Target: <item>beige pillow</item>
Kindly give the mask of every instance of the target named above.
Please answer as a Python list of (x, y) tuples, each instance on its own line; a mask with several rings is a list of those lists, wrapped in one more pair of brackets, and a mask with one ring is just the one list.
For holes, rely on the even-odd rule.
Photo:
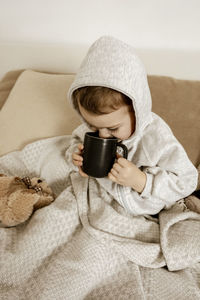
[(26, 144), (39, 139), (60, 135), (71, 134), (72, 130), (80, 124), (80, 118), (67, 101), (67, 92), (74, 78), (74, 75), (48, 74), (29, 70), (25, 70), (18, 78), (5, 103), (0, 112), (0, 155), (23, 148)]
[(1, 80), (0, 83), (0, 109), (1, 109), (5, 102), (18, 77), (24, 70), (14, 70), (16, 71), (11, 71), (7, 72)]

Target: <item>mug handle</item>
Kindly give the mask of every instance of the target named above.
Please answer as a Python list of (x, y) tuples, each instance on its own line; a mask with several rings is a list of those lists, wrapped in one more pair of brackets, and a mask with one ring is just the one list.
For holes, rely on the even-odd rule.
[(117, 146), (122, 148), (123, 150), (123, 156), (126, 160), (128, 156), (128, 150), (126, 146), (120, 142), (116, 144), (118, 145)]

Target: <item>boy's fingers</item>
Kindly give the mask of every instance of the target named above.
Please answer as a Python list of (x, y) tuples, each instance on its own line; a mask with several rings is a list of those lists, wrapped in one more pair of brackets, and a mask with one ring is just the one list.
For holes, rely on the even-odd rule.
[(114, 176), (113, 175), (111, 172), (108, 174), (108, 177), (111, 181), (116, 182), (116, 177)]
[(79, 172), (82, 177), (87, 177), (89, 176), (85, 173), (83, 171), (81, 167), (79, 167)]
[(118, 175), (118, 171), (116, 171), (113, 167), (110, 172), (112, 176), (117, 177)]
[(83, 157), (81, 156), (77, 153), (73, 153), (72, 156), (73, 160), (82, 161), (83, 161)]
[(73, 160), (73, 163), (74, 165), (79, 167), (82, 166), (82, 162), (81, 161)]
[(117, 163), (114, 163), (113, 168), (112, 166), (112, 170), (117, 171), (115, 172), (119, 172), (121, 170), (122, 166)]
[(83, 144), (78, 144), (78, 148), (79, 150), (83, 150), (84, 146)]
[(122, 166), (122, 167), (127, 165), (128, 160), (126, 159), (121, 155), (117, 153), (116, 155), (117, 157), (117, 163)]
[(118, 157), (117, 163), (122, 167), (128, 166), (127, 165), (128, 161), (126, 161), (128, 160), (122, 157), (120, 157), (119, 159)]

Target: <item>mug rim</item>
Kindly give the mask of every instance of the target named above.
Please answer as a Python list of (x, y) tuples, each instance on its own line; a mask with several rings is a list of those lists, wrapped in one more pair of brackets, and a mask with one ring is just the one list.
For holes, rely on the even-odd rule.
[(101, 141), (106, 140), (104, 141), (110, 140), (114, 140), (118, 141), (119, 140), (115, 137), (102, 138), (98, 136), (95, 136), (95, 133), (97, 132), (86, 132), (85, 135), (92, 136), (94, 138), (98, 139), (99, 140), (103, 140)]

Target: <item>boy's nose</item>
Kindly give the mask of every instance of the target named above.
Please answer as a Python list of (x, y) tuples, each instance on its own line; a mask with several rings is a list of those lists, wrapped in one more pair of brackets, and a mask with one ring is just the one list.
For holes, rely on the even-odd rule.
[(106, 128), (104, 129), (99, 129), (99, 137), (103, 138), (107, 138), (111, 137), (111, 135), (107, 129)]

